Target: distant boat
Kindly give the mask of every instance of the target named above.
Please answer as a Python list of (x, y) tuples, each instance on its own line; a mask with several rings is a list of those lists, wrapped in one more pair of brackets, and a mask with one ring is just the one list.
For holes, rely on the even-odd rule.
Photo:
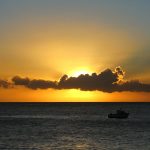
[(115, 114), (111, 114), (113, 113), (108, 114), (108, 118), (114, 118), (123, 119), (128, 118), (129, 114), (129, 113), (126, 112), (120, 109), (121, 110), (117, 110)]

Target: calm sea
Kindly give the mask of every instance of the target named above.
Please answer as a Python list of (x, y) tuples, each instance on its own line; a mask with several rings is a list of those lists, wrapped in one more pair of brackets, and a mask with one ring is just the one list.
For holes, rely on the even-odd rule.
[[(74, 150), (150, 150), (150, 103), (0, 103), (0, 150), (4, 149), (17, 150)], [(114, 113), (119, 107), (131, 113), (128, 119), (108, 119), (107, 117), (108, 113)]]

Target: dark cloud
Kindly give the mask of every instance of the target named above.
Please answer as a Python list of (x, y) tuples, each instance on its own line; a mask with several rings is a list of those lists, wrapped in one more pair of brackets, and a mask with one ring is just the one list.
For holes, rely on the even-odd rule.
[(0, 78), (0, 87), (3, 88), (7, 88), (5, 89), (9, 88), (13, 87), (11, 86), (13, 85), (6, 80), (1, 80)]
[(39, 80), (35, 79), (32, 80), (28, 78), (22, 78), (18, 76), (13, 77), (12, 80), (15, 86), (16, 85), (22, 85), (28, 88), (33, 89), (46, 89), (50, 88), (59, 89), (78, 89), (86, 91), (94, 91), (94, 90), (106, 92), (112, 92), (119, 91), (117, 92), (128, 91), (137, 91), (150, 92), (150, 84), (145, 84), (141, 83), (138, 81), (124, 81), (125, 71), (123, 71), (121, 67), (116, 67), (114, 71), (107, 69), (103, 71), (99, 74), (94, 73), (90, 75), (88, 74), (82, 75), (84, 74), (82, 74), (77, 77), (69, 77), (66, 75), (62, 76), (58, 82), (54, 81), (49, 81), (38, 79)]
[(29, 78), (22, 78), (18, 76), (16, 76), (12, 78), (12, 82), (13, 81), (15, 85), (24, 85), (25, 86), (29, 84), (30, 80)]
[(113, 87), (113, 83), (114, 83), (118, 81), (118, 77), (117, 73), (114, 73), (109, 69), (106, 70), (97, 75), (98, 74), (94, 73), (91, 75), (87, 74), (78, 76), (79, 77), (71, 77), (69, 78), (65, 75), (61, 78), (59, 84), (58, 82), (58, 87), (61, 89), (70, 89), (75, 88), (73, 89), (88, 90), (97, 90), (109, 92), (111, 91)]
[(35, 80), (31, 80), (27, 86), (28, 88), (35, 89), (42, 89), (55, 88), (57, 87), (56, 82), (51, 81), (47, 81), (39, 79), (40, 80), (33, 79)]
[(70, 89), (74, 88), (75, 89), (86, 90), (90, 91), (95, 90), (106, 92), (112, 92), (119, 91), (117, 92), (126, 91), (137, 91), (150, 92), (150, 85), (141, 83), (138, 81), (125, 81), (123, 80), (125, 73), (120, 66), (115, 69), (115, 71), (113, 71), (109, 69), (104, 70), (104, 71), (97, 75), (96, 73), (93, 73), (91, 76), (87, 74), (85, 75), (81, 75), (77, 77), (72, 77), (68, 78), (67, 75), (64, 75), (60, 80), (59, 84), (58, 84), (60, 89)]
[(122, 83), (124, 84), (117, 84), (116, 87), (116, 91), (121, 91), (119, 92), (124, 91), (141, 92), (150, 92), (150, 84), (145, 84), (141, 83), (138, 81), (128, 81), (126, 82)]
[(28, 78), (22, 78), (18, 76), (16, 76), (12, 78), (13, 83), (16, 85), (22, 85), (26, 87), (32, 89), (36, 89), (34, 90), (39, 89), (45, 89), (52, 88), (56, 88), (56, 82), (52, 81), (48, 81), (39, 79), (34, 79), (32, 80)]

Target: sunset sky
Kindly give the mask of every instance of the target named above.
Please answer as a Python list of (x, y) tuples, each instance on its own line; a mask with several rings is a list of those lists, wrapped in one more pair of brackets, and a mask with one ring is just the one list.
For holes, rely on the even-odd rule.
[(26, 102), (30, 101), (37, 102), (64, 102), (96, 102), (125, 101), (150, 101), (150, 0), (126, 0), (122, 1), (116, 0), (43, 0), (1, 0), (0, 3), (0, 101), (5, 102)]

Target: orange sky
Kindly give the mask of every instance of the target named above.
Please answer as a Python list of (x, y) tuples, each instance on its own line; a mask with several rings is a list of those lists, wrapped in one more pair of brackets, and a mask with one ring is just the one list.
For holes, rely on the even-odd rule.
[(148, 102), (150, 97), (150, 93), (138, 92), (125, 92), (105, 93), (97, 91), (82, 91), (73, 89), (69, 90), (50, 90), (52, 89), (46, 90), (32, 90), (24, 88), (18, 87), (20, 88), (12, 89), (1, 89), (0, 92), (1, 97), (0, 101), (3, 102)]

